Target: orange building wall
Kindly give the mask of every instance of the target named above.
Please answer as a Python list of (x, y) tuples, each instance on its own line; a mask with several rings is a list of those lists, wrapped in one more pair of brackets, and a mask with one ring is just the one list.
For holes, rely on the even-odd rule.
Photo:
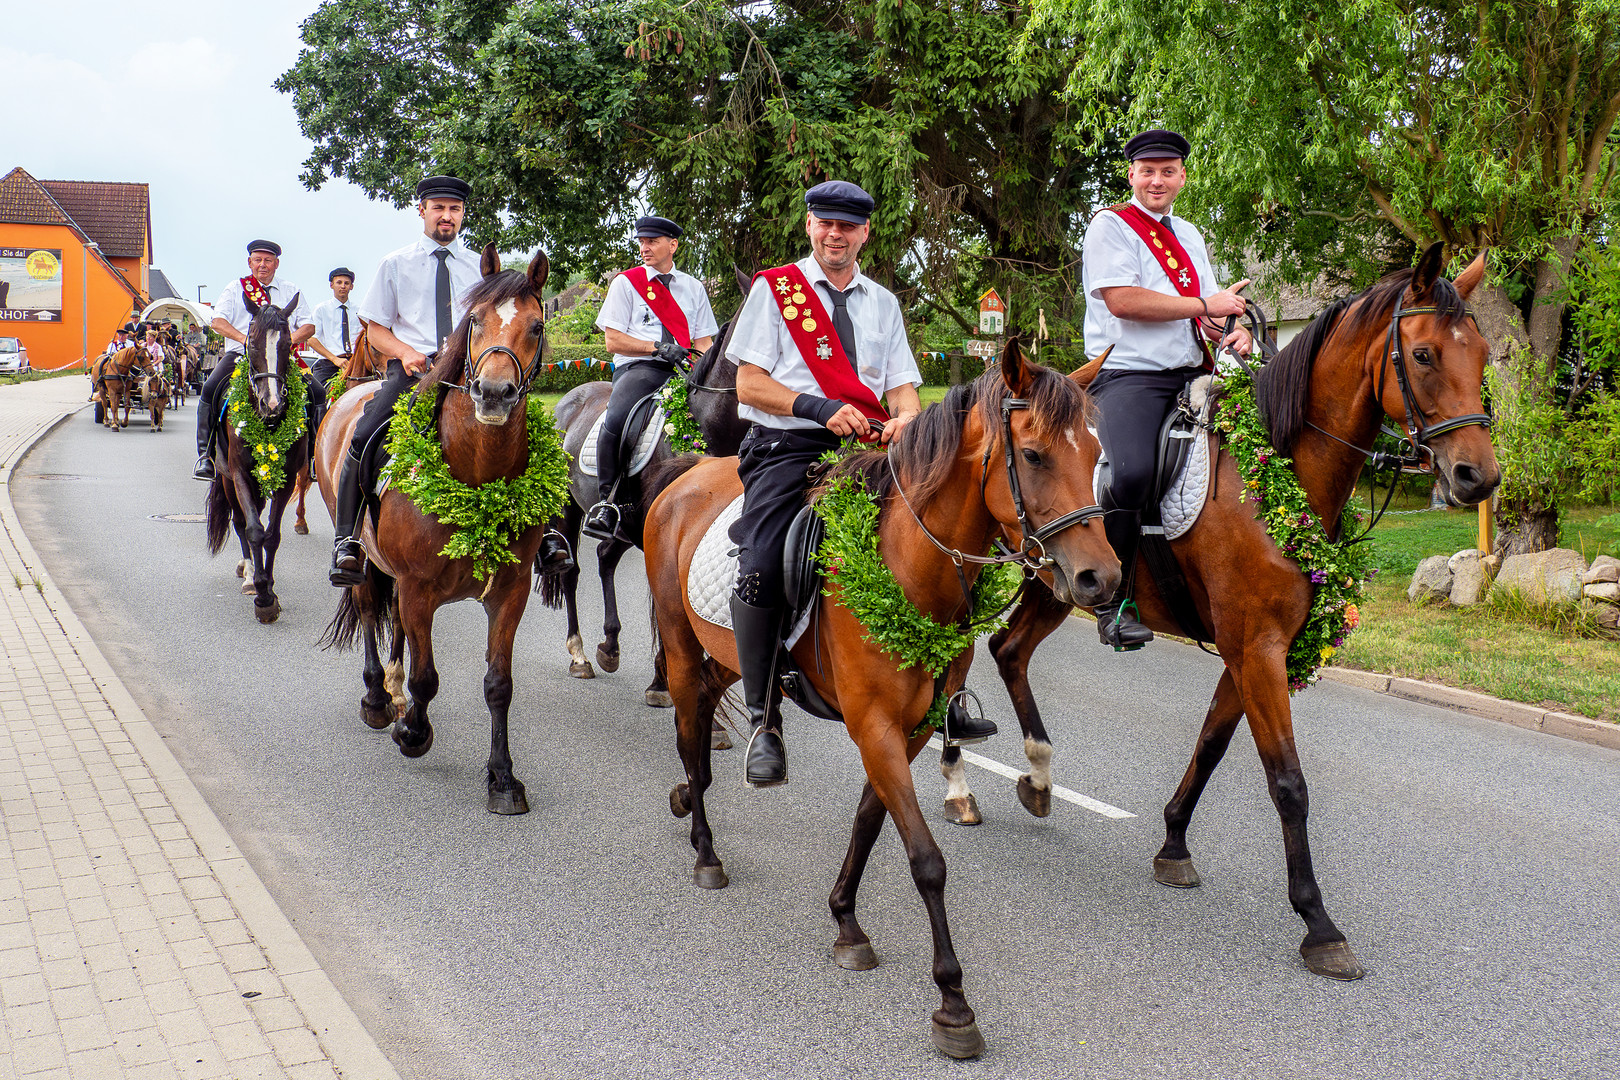
[[(143, 260), (132, 257), (109, 257), (108, 261), (123, 272), (127, 280), (138, 289), (144, 295), (150, 295), (150, 285), (147, 265)], [(133, 308), (133, 299), (130, 304)]]
[[(32, 366), (46, 371), (81, 363), (87, 355), (97, 357), (117, 327), (125, 322), (136, 302), (105, 264), (87, 252), (77, 234), (65, 226), (0, 223), (0, 246), (61, 249), (63, 269), (63, 321), (59, 323), (0, 321), (0, 336), (17, 336), (28, 350)], [(88, 335), (84, 318), (88, 312)]]

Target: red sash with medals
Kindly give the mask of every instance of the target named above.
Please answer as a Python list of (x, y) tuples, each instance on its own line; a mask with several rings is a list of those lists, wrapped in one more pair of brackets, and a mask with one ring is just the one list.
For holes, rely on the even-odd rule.
[[(1127, 203), (1110, 207), (1141, 239), (1158, 262), (1179, 295), (1191, 298), (1201, 298), (1200, 280), (1192, 260), (1173, 232), (1133, 203)], [(1213, 367), (1213, 360), (1206, 340), (1196, 318), (1191, 320), (1194, 339), (1199, 345), (1206, 369)]]
[(877, 397), (857, 376), (822, 302), (797, 263), (760, 272), (771, 287), (771, 292), (799, 353), (826, 397), (852, 405), (870, 418), (885, 424), (890, 418)]
[(261, 308), (269, 306), (272, 302), (268, 289), (260, 283), (254, 275), (249, 275), (239, 280), (244, 297), (250, 300)]
[(650, 273), (644, 264), (624, 271), (623, 275), (639, 295), (648, 305), (677, 344), (686, 349), (691, 349), (691, 337), (687, 318), (670, 291)]

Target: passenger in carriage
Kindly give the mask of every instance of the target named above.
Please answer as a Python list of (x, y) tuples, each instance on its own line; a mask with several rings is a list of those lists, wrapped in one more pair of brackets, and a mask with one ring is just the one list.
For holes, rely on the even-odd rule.
[(109, 342), (104, 351), (105, 354), (112, 354), (130, 346), (135, 343), (130, 339), (130, 333), (126, 328), (120, 327), (115, 332), (114, 338)]
[(1161, 425), (1188, 383), (1214, 366), (1211, 342), (1248, 352), (1251, 336), (1241, 327), (1222, 338), (1221, 324), (1227, 317), (1243, 315), (1245, 279), (1223, 290), (1218, 289), (1201, 232), (1170, 210), (1189, 177), (1185, 163), (1192, 147), (1179, 133), (1158, 129), (1140, 133), (1126, 144), (1132, 200), (1096, 213), (1085, 234), (1082, 267), (1086, 302), (1085, 349), (1093, 358), (1111, 346), (1113, 350), (1088, 389), (1099, 406), (1099, 437), (1112, 467), (1110, 489), (1116, 509), (1108, 511), (1104, 525), (1124, 571), (1116, 597), (1095, 610), (1101, 641), (1118, 649), (1136, 648), (1153, 639), (1153, 632), (1134, 617), (1131, 600), (1142, 513), (1151, 498)]

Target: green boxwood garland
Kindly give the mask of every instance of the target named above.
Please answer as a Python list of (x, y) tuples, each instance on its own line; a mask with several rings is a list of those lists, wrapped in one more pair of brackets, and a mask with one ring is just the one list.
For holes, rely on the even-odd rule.
[(665, 415), (665, 434), (676, 453), (707, 454), (707, 444), (690, 410), (689, 401), (688, 369), (682, 367), (666, 382), (660, 393), (660, 403)]
[(231, 380), (228, 398), (228, 422), (250, 451), (253, 460), (252, 473), (259, 485), (262, 498), (268, 499), (287, 483), (286, 468), (288, 452), (294, 443), (306, 434), (306, 403), (308, 391), (304, 377), (294, 369), (286, 380), (286, 410), (280, 423), (273, 429), (268, 428), (254, 409), (251, 384), (251, 366), (246, 357), (239, 357)]
[[(1225, 389), (1215, 416), (1226, 450), (1234, 459), (1246, 486), (1239, 500), (1258, 502), (1258, 516), (1281, 551), (1297, 562), (1316, 589), (1308, 618), (1287, 653), (1287, 676), (1291, 694), (1318, 680), (1318, 669), (1338, 650), (1361, 621), (1357, 604), (1370, 571), (1370, 552), (1365, 544), (1346, 545), (1330, 539), (1322, 521), (1313, 513), (1292, 466), (1291, 459), (1278, 453), (1271, 445), (1254, 398), (1252, 381), (1245, 372), (1225, 376)], [(1347, 506), (1338, 535), (1350, 534), (1361, 516)]]
[[(985, 567), (972, 586), (972, 612), (966, 633), (953, 624), (943, 625), (913, 606), (879, 551), (879, 503), (858, 477), (848, 474), (830, 483), (816, 504), (816, 512), (825, 524), (825, 537), (816, 556), (827, 581), (822, 594), (836, 600), (854, 615), (866, 630), (865, 637), (895, 658), (900, 668), (920, 667), (936, 678), (953, 659), (973, 646), (978, 636), (996, 632), (1007, 624), (1000, 614), (1019, 589), (1023, 575), (1019, 566), (1008, 564)], [(947, 701), (943, 696), (935, 699), (918, 731), (943, 725)]]
[(473, 488), (454, 478), (446, 466), (433, 418), (434, 402), (431, 393), (415, 400), (407, 393), (397, 401), (386, 447), (391, 457), (384, 471), (391, 486), (409, 498), (420, 511), (457, 530), (440, 554), (451, 559), (472, 558), (475, 579), (491, 578), (501, 565), (519, 561), (510, 546), (527, 529), (561, 512), (569, 496), (569, 459), (552, 416), (538, 397), (527, 398), (527, 433), (530, 455), (527, 471), (515, 480), (498, 479)]

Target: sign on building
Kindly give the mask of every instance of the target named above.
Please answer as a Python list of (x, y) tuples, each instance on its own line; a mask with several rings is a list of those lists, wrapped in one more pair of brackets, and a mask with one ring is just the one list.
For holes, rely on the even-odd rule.
[(0, 248), (0, 320), (17, 321), (61, 322), (63, 303), (62, 249)]
[(1005, 332), (1005, 320), (1006, 310), (1004, 302), (993, 288), (986, 291), (979, 299), (979, 329), (981, 334), (990, 335), (999, 335)]

